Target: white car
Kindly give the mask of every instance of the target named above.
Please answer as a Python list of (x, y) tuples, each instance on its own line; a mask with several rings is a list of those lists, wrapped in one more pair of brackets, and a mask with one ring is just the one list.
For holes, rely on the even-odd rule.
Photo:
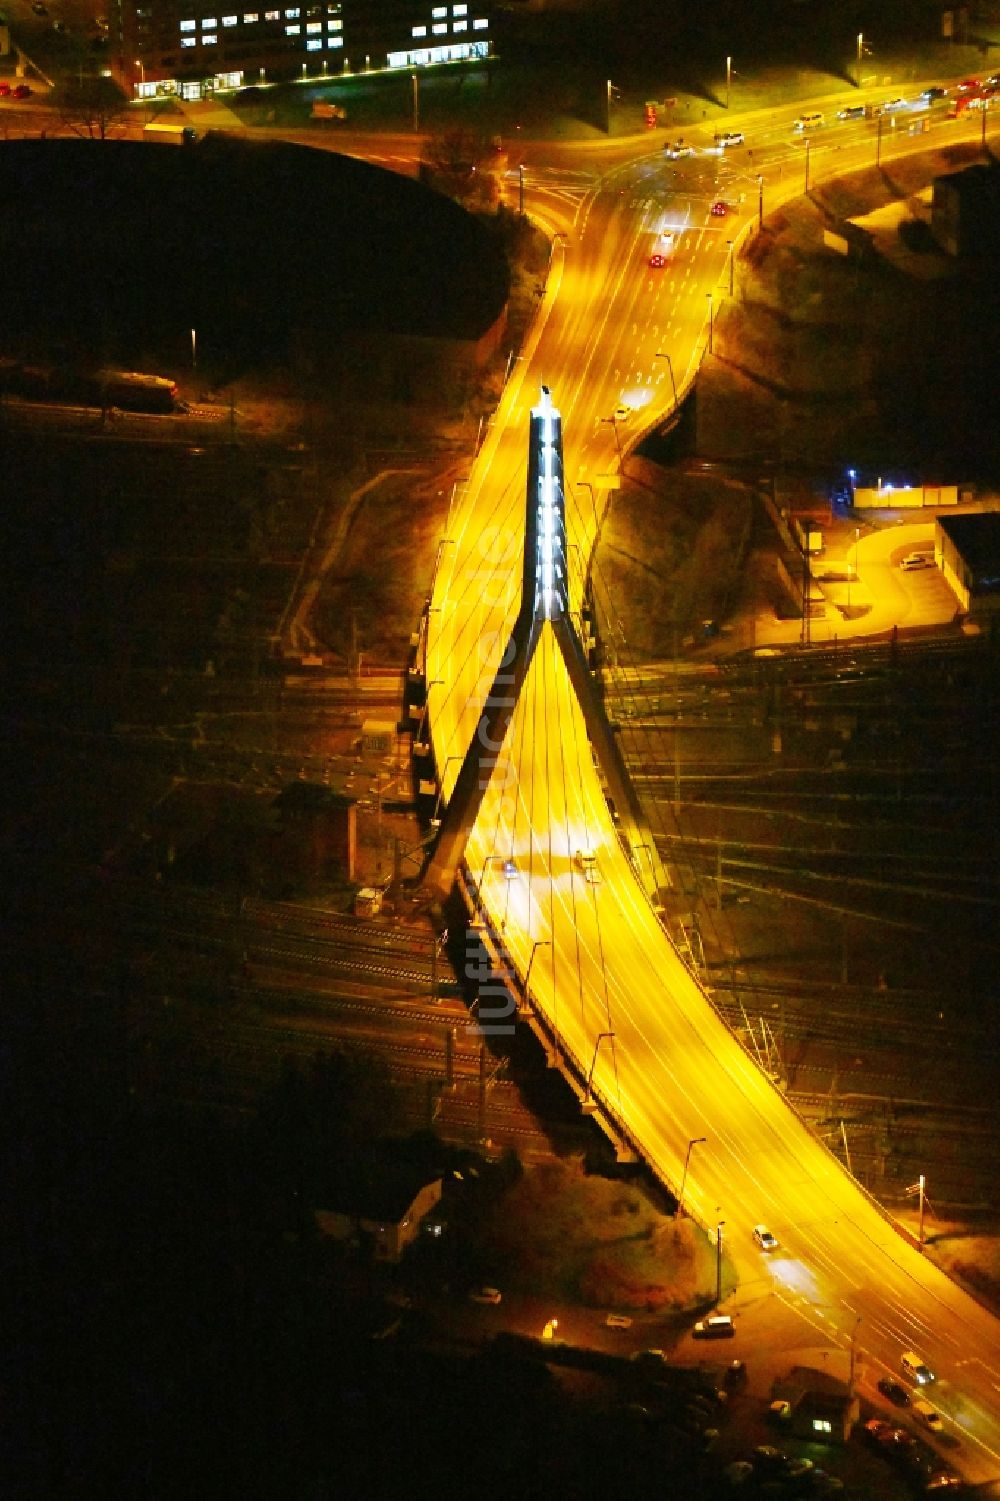
[(632, 1320), (629, 1316), (613, 1313), (609, 1313), (606, 1318), (605, 1323), (609, 1329), (627, 1330), (632, 1327)]
[(628, 405), (623, 403), (617, 406), (614, 413), (613, 419), (615, 423), (624, 423), (628, 421), (632, 412), (632, 408)]
[(694, 1338), (698, 1339), (723, 1338), (735, 1335), (735, 1328), (732, 1317), (728, 1315), (713, 1315), (705, 1319), (697, 1321), (693, 1327), (692, 1333)]
[(477, 1304), (488, 1305), (499, 1305), (503, 1299), (500, 1291), (493, 1287), (486, 1286), (478, 1289), (473, 1289), (469, 1294), (469, 1299)]
[(600, 884), (600, 874), (596, 862), (596, 857), (593, 852), (582, 850), (576, 850), (574, 857), (574, 863), (577, 870), (584, 875), (585, 880), (592, 885)]
[(665, 146), (665, 153), (669, 159), (677, 159), (689, 157), (693, 157), (696, 153), (694, 147), (684, 142), (682, 138)]
[(779, 1243), (774, 1235), (763, 1225), (757, 1224), (752, 1231), (754, 1241), (761, 1250), (769, 1252), (778, 1248)]
[(929, 553), (911, 553), (903, 558), (899, 565), (902, 571), (910, 571), (931, 568), (934, 564), (933, 556)]
[(714, 138), (715, 144), (721, 148), (743, 144), (745, 139), (743, 131), (722, 131), (715, 133)]

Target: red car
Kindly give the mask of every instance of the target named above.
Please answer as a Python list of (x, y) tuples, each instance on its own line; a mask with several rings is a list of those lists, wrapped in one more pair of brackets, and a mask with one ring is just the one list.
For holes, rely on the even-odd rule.
[(12, 92), (12, 97), (16, 99), (24, 99), (31, 96), (33, 92), (30, 86), (22, 83), (17, 85)]
[(11, 93), (11, 85), (6, 81), (0, 81), (0, 97), (8, 97)]
[(969, 78), (957, 84), (956, 89), (956, 93), (964, 93), (978, 91), (981, 87), (981, 81), (973, 78)]
[(713, 202), (710, 213), (714, 216), (722, 217), (726, 215), (728, 211), (728, 204), (724, 201), (719, 201)]
[(649, 258), (649, 266), (654, 269), (661, 269), (666, 263), (666, 258), (663, 254), (655, 253)]

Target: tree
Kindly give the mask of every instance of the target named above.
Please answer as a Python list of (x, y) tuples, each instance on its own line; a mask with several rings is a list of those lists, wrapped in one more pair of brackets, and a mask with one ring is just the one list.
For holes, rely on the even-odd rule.
[(496, 195), (495, 173), (499, 158), (496, 143), (489, 138), (465, 129), (457, 128), (432, 137), (427, 141), (421, 163), (421, 178), (431, 186), (469, 208), (486, 207)]
[(56, 101), (62, 123), (82, 137), (105, 140), (112, 128), (122, 123), (128, 110), (128, 100), (120, 86), (108, 75), (81, 75), (65, 80), (56, 93)]

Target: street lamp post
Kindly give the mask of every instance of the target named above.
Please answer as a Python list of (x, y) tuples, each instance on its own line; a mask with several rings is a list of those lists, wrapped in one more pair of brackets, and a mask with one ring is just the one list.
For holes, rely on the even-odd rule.
[(667, 361), (670, 376), (673, 396), (674, 407), (676, 408), (677, 404), (677, 392), (672, 361), (670, 354), (665, 352), (656, 352), (654, 358), (661, 358)]
[(524, 207), (524, 165), (522, 163), (518, 165), (519, 187), (519, 216), (523, 218), (525, 210)]
[(419, 132), (419, 80), (417, 72), (411, 73), (412, 97), (412, 105), (413, 133)]
[(728, 247), (729, 257), (729, 295), (731, 299), (734, 294), (734, 252), (732, 239), (726, 241)]
[(193, 327), (190, 331), (191, 343), (192, 370), (197, 370), (197, 338), (196, 331)]
[[(856, 556), (857, 546), (860, 535), (860, 527), (854, 527), (854, 542), (849, 550), (848, 557), (847, 605), (847, 611), (849, 616), (851, 605), (851, 588), (852, 580), (856, 567)], [(854, 556), (853, 564), (851, 557), (852, 552)]]
[(713, 349), (714, 316), (713, 301), (713, 293), (710, 291), (706, 294), (708, 302), (708, 353), (712, 355)]
[(807, 138), (805, 142), (805, 174), (804, 190), (807, 194), (809, 190), (809, 179), (810, 157), (811, 141)]
[(723, 1239), (722, 1232), (725, 1221), (720, 1219), (717, 1223), (716, 1232), (716, 1306), (721, 1302), (722, 1292), (722, 1245)]
[(726, 56), (726, 109), (729, 110), (730, 106), (732, 68), (732, 60), (731, 56)]
[(686, 1152), (679, 1195), (675, 1212), (675, 1219), (681, 1218), (683, 1200), (690, 1157), (694, 1145), (706, 1143), (707, 1138), (703, 1136), (689, 1141)]
[(763, 191), (764, 179), (762, 173), (757, 178), (758, 184), (759, 199), (758, 206), (758, 227), (762, 230), (763, 218)]
[(551, 946), (551, 940), (534, 940), (525, 976), (524, 985), (524, 990), (525, 998), (527, 1001), (529, 987), (531, 970), (538, 948), (542, 946)]
[(606, 133), (610, 136), (611, 103), (614, 85), (609, 78), (606, 83)]
[(881, 140), (884, 115), (879, 115), (877, 122), (876, 147), (876, 156), (875, 163), (877, 169), (880, 165), (881, 147)]
[(856, 40), (857, 80), (857, 84), (860, 88), (861, 78), (861, 73), (864, 45), (864, 41), (863, 32), (858, 32)]
[(862, 1322), (862, 1316), (858, 1313), (851, 1337), (850, 1348), (850, 1366), (848, 1392), (849, 1397), (854, 1395), (858, 1331)]
[(602, 1032), (597, 1036), (592, 1060), (587, 1080), (585, 1100), (582, 1109), (589, 1105), (593, 1108), (592, 1091), (592, 1082), (601, 1041), (608, 1039), (614, 1041), (616, 1033), (612, 1032)]

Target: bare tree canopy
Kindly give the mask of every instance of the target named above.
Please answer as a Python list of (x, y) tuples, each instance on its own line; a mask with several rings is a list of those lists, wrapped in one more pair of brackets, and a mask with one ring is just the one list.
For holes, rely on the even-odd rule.
[(83, 75), (65, 79), (57, 91), (56, 100), (62, 122), (80, 136), (104, 140), (114, 126), (122, 122), (128, 111), (128, 98), (115, 80), (106, 75)]

